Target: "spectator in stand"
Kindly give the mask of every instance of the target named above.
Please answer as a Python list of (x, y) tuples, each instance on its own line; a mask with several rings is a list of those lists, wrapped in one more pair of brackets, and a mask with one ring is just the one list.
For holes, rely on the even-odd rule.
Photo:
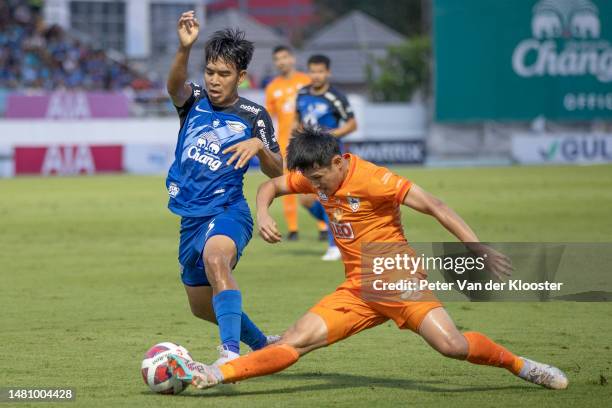
[(40, 0), (32, 0), (28, 2), (12, 0), (0, 2), (0, 88), (16, 89), (23, 88), (51, 90), (64, 88), (71, 89), (98, 90), (119, 90), (127, 88), (137, 82), (140, 89), (147, 85), (152, 86), (151, 82), (131, 70), (126, 66), (113, 61), (107, 57), (104, 51), (93, 49), (70, 37), (61, 27), (54, 25), (47, 27), (42, 20)]

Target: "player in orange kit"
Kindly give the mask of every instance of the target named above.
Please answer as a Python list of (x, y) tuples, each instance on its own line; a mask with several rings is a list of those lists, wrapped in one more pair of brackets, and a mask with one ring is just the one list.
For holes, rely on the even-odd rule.
[[(168, 362), (174, 375), (201, 388), (205, 388), (278, 372), (292, 365), (303, 355), (318, 348), (324, 347), (392, 319), (400, 329), (409, 329), (418, 334), (432, 347), (444, 356), (477, 364), (502, 367), (527, 381), (553, 389), (565, 389), (569, 383), (565, 374), (557, 368), (517, 356), (479, 332), (460, 332), (442, 305), (431, 292), (424, 291), (422, 298), (369, 298), (363, 295), (366, 289), (363, 259), (366, 253), (363, 249), (367, 243), (380, 243), (408, 247), (401, 223), (399, 206), (403, 204), (421, 213), (432, 216), (453, 235), (483, 257), (491, 271), (500, 276), (508, 275), (512, 268), (507, 258), (493, 249), (480, 244), (477, 236), (459, 215), (441, 201), (408, 180), (351, 154), (341, 155), (337, 140), (324, 131), (308, 128), (294, 135), (287, 152), (289, 174), (269, 180), (260, 186), (257, 196), (257, 221), (260, 234), (268, 243), (279, 242), (280, 236), (276, 224), (267, 211), (275, 196), (293, 193), (317, 193), (332, 222), (332, 228), (345, 265), (346, 280), (335, 291), (318, 302), (284, 334), (278, 343), (218, 366), (189, 361), (177, 356), (170, 356)], [(418, 271), (419, 279), (424, 279), (424, 271)]]
[[(280, 74), (265, 87), (265, 103), (266, 109), (272, 117), (276, 117), (278, 122), (277, 131), (277, 137), (283, 157), (287, 156), (286, 151), (294, 124), (296, 109), (295, 103), (298, 90), (311, 83), (310, 77), (306, 74), (295, 69), (295, 56), (289, 47), (282, 45), (273, 49), (273, 60), (276, 68)], [(284, 214), (288, 229), (287, 239), (291, 241), (298, 239), (298, 211), (296, 195), (285, 195), (282, 201)], [(321, 222), (320, 229), (326, 230), (325, 224)]]

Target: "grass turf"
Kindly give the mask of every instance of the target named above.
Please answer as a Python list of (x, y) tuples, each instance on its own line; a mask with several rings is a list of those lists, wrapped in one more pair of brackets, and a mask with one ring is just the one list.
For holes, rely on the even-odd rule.
[[(20, 178), (0, 181), (0, 264), (2, 311), (0, 386), (27, 387), (75, 387), (78, 396), (73, 406), (165, 406), (169, 407), (240, 406), (456, 406), (603, 406), (612, 396), (611, 380), (612, 354), (612, 303), (450, 303), (447, 308), (461, 330), (480, 330), (520, 354), (557, 365), (569, 374), (570, 389), (554, 393), (522, 382), (503, 370), (441, 358), (417, 336), (387, 323), (331, 347), (310, 354), (283, 373), (205, 392), (189, 389), (178, 397), (153, 395), (143, 383), (138, 369), (144, 351), (159, 340), (183, 343), (199, 360), (212, 361), (218, 341), (217, 328), (191, 316), (179, 278), (177, 265), (178, 219), (166, 210), (166, 196), (162, 177), (107, 176), (68, 178)], [(455, 169), (400, 168), (396, 170), (445, 200), (471, 224), (483, 241), (567, 241), (604, 242), (612, 239), (612, 166), (590, 167), (554, 167)], [(245, 311), (268, 333), (281, 333), (323, 295), (333, 290), (343, 277), (341, 264), (318, 261), (325, 244), (317, 242), (314, 223), (306, 213), (300, 212), (301, 241), (270, 246), (256, 236), (248, 246), (235, 273), (243, 291)], [(420, 242), (449, 240), (448, 234), (430, 218), (402, 209), (407, 238)], [(248, 173), (246, 196), (252, 204), (257, 184), (265, 178), (257, 173)], [(273, 210), (280, 222), (280, 206), (276, 203)]]

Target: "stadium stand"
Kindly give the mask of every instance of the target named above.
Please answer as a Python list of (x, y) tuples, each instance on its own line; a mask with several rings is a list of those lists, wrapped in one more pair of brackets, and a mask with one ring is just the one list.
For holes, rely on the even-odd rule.
[(100, 90), (119, 90), (128, 88), (139, 90), (153, 88), (154, 84), (145, 76), (126, 65), (110, 58), (105, 51), (96, 48), (76, 38), (57, 25), (46, 25), (42, 17), (40, 1), (27, 2), (16, 0), (7, 0), (0, 3), (0, 88), (13, 89), (40, 89), (44, 90), (67, 89)]

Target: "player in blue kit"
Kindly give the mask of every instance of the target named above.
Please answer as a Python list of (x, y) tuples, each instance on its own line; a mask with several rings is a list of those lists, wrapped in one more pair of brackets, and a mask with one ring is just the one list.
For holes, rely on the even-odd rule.
[(193, 315), (218, 324), (221, 340), (219, 364), (238, 358), (240, 340), (256, 350), (271, 342), (242, 311), (242, 296), (231, 273), (252, 235), (253, 223), (248, 205), (243, 194), (243, 178), (251, 158), (257, 155), (263, 172), (270, 177), (280, 176), (283, 172), (282, 162), (271, 119), (264, 108), (238, 95), (237, 88), (247, 75), (246, 69), (253, 55), (253, 43), (245, 40), (243, 31), (227, 30), (215, 32), (205, 45), (205, 57), (204, 88), (192, 83), (186, 83), (189, 53), (199, 34), (199, 24), (192, 10), (182, 14), (178, 22), (179, 47), (167, 80), (167, 89), (180, 117), (180, 127), (174, 160), (165, 183), (170, 197), (168, 207), (174, 213), (181, 216), (179, 259), (182, 279)]
[[(309, 76), (312, 83), (300, 89), (296, 101), (296, 128), (304, 126), (319, 127), (327, 131), (336, 138), (340, 139), (357, 129), (357, 125), (353, 111), (345, 95), (330, 84), (331, 70), (331, 61), (327, 56), (317, 54), (310, 57), (307, 62)], [(317, 220), (325, 222), (327, 226), (328, 249), (321, 259), (327, 261), (339, 260), (342, 256), (336, 245), (332, 234), (329, 229), (329, 220), (321, 204), (314, 195), (303, 195), (299, 197), (301, 203)], [(338, 140), (342, 151), (342, 142)]]

